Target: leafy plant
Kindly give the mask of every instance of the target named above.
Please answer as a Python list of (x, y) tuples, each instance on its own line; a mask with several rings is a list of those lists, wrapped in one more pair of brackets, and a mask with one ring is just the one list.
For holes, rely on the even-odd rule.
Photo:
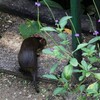
[[(72, 52), (66, 51), (66, 49), (64, 45), (69, 45), (68, 42), (64, 43), (66, 44), (61, 44), (63, 41), (68, 41), (67, 39), (67, 35), (63, 33), (63, 30), (64, 28), (67, 23), (67, 22), (66, 20), (66, 24), (65, 23), (60, 24), (64, 27), (57, 27), (55, 30), (54, 28), (52, 29), (57, 31), (55, 32), (58, 32), (58, 37), (61, 38), (60, 44), (61, 45), (59, 45), (55, 47), (54, 45), (53, 49), (48, 49), (48, 48), (43, 50), (43, 54), (44, 53), (54, 56), (60, 60), (64, 59), (69, 60), (69, 64), (65, 66), (61, 75), (62, 76), (58, 78), (58, 82), (59, 81), (64, 85), (60, 87), (58, 87), (54, 90), (54, 94), (56, 95), (58, 94), (62, 94), (62, 91), (64, 91), (63, 94), (67, 92), (77, 92), (81, 91), (81, 93), (86, 92), (88, 96), (92, 95), (97, 98), (100, 96), (100, 92), (97, 92), (97, 91), (92, 93), (92, 89), (90, 89), (91, 85), (91, 84), (87, 87), (84, 85), (83, 84), (88, 77), (92, 77), (93, 78), (97, 80), (95, 80), (99, 87), (100, 83), (99, 84), (100, 79), (100, 73), (95, 73), (94, 71), (98, 69), (94, 67), (94, 63), (99, 62), (100, 60), (99, 56), (98, 59), (96, 56), (98, 53), (96, 49), (96, 46), (93, 44), (96, 42), (99, 40), (100, 40), (100, 37), (99, 36), (92, 39), (87, 43), (82, 43), (77, 46), (76, 50)], [(79, 77), (79, 84), (74, 87), (74, 89), (70, 90), (71, 86), (70, 82), (72, 78), (73, 74), (74, 73), (76, 72), (78, 73), (82, 73), (82, 76)], [(73, 57), (73, 53), (81, 49), (82, 51), (83, 58), (80, 64), (77, 60), (77, 59)], [(45, 27), (41, 28), (42, 32), (43, 30), (45, 31), (49, 31), (47, 27)], [(72, 17), (68, 16), (66, 16), (66, 18), (67, 20), (69, 19)], [(55, 69), (54, 71), (53, 69), (53, 73), (56, 69), (57, 65), (55, 65), (56, 67), (52, 68)], [(63, 53), (67, 54), (65, 53), (69, 54), (69, 57), (68, 57)], [(80, 67), (81, 69), (82, 70), (78, 70), (77, 67)], [(64, 16), (61, 20), (64, 18), (65, 20), (65, 18)], [(51, 75), (54, 75), (52, 72)], [(59, 24), (56, 26), (60, 26)], [(57, 78), (55, 74), (56, 80)], [(53, 77), (50, 79), (54, 79)], [(100, 91), (99, 88), (97, 89)], [(46, 78), (46, 75), (45, 76)], [(68, 17), (68, 19), (67, 18)]]
[(19, 30), (23, 38), (25, 38), (30, 37), (30, 36), (40, 32), (40, 27), (37, 21), (33, 21), (27, 20), (26, 23), (22, 24), (19, 26)]
[(41, 0), (40, 3), (46, 5), (45, 3), (47, 3), (49, 6), (50, 7), (58, 8), (63, 9), (61, 5), (57, 3), (52, 0)]
[[(67, 93), (79, 93), (80, 97), (76, 99), (79, 100), (86, 100), (86, 97), (82, 97), (82, 93), (86, 93), (87, 96), (92, 96), (96, 99), (94, 100), (100, 100), (100, 73), (97, 73), (96, 70), (99, 70), (93, 65), (96, 63), (100, 62), (100, 48), (97, 49), (99, 49), (99, 53), (97, 50), (95, 44), (98, 41), (100, 41), (100, 36), (97, 36), (90, 40), (89, 42), (85, 43), (79, 43), (79, 44), (75, 50), (71, 52), (69, 49), (66, 48), (70, 48), (69, 45), (70, 42), (68, 38), (68, 34), (65, 34), (63, 30), (65, 29), (65, 25), (67, 24), (68, 20), (71, 20), (72, 16), (67, 16), (67, 15), (61, 18), (59, 21), (55, 19), (51, 9), (50, 9), (48, 1), (49, 2), (53, 2), (50, 0), (43, 0), (42, 2), (46, 3), (47, 6), (54, 18), (56, 26), (55, 28), (51, 27), (44, 26), (40, 23), (39, 19), (39, 11), (38, 14), (37, 13), (38, 20), (36, 21), (29, 21), (29, 20), (24, 24), (20, 25), (19, 31), (20, 29), (21, 35), (25, 38), (37, 33), (42, 33), (42, 32), (48, 35), (53, 42), (54, 42), (55, 46), (51, 48), (47, 48), (43, 50), (43, 53), (48, 54), (57, 58), (59, 62), (58, 63), (51, 66), (50, 73), (42, 76), (44, 77), (58, 81), (60, 83), (62, 83), (54, 90), (53, 94), (55, 95), (62, 94), (64, 95), (67, 91)], [(68, 64), (64, 66), (64, 68), (62, 72), (61, 72), (59, 76), (55, 75), (55, 73), (60, 61), (63, 60), (63, 59), (68, 61)], [(73, 86), (72, 88), (72, 80), (74, 73), (82, 73), (80, 77), (79, 78), (79, 83)], [(77, 50), (81, 50), (83, 58), (80, 64), (78, 61), (73, 55)], [(60, 42), (58, 43), (53, 39), (54, 38), (47, 33), (50, 32), (56, 32), (56, 33), (60, 39)], [(86, 85), (85, 83), (87, 79), (88, 79), (90, 78), (94, 79), (92, 83)], [(39, 10), (40, 4), (37, 3), (39, 3), (41, 2), (36, 2), (37, 6), (38, 12)], [(76, 68), (80, 66), (80, 70)], [(92, 26), (94, 25), (91, 22)], [(76, 35), (77, 41), (78, 39)], [(95, 29), (94, 32), (96, 32)]]

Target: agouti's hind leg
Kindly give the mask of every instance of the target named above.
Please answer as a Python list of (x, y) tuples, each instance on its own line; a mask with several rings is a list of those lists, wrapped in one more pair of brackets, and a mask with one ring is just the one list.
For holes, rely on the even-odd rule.
[(26, 71), (21, 68), (19, 68), (19, 73), (20, 71), (23, 75), (28, 76), (32, 76), (30, 72)]

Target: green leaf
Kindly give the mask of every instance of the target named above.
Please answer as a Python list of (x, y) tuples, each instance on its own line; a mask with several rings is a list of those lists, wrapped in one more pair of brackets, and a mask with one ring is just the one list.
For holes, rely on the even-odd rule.
[(73, 17), (69, 16), (65, 16), (61, 18), (59, 22), (59, 24), (62, 30), (63, 28), (64, 30), (64, 28), (67, 23), (68, 19), (71, 19)]
[(88, 64), (88, 72), (92, 67), (92, 65), (90, 64)]
[(51, 69), (50, 68), (50, 73), (54, 73), (54, 72), (58, 66), (58, 62), (56, 65), (55, 63)]
[(61, 80), (60, 78), (61, 82), (67, 83), (65, 84), (68, 84), (68, 80), (66, 80), (64, 74), (62, 72), (61, 76)]
[(81, 85), (79, 89), (80, 89), (81, 93), (85, 90), (85, 85)]
[(67, 80), (71, 79), (71, 78), (73, 71), (73, 66), (69, 64), (70, 65), (65, 66), (63, 72), (64, 75)]
[(47, 49), (43, 49), (42, 52), (46, 54), (53, 55), (53, 50), (52, 52), (50, 48), (45, 48)]
[(100, 40), (100, 36), (98, 36), (94, 38), (89, 41), (88, 43), (93, 43), (99, 40)]
[(88, 77), (92, 74), (89, 72), (88, 72), (86, 73), (86, 77)]
[(78, 66), (78, 62), (76, 58), (71, 58), (70, 60), (70, 64), (73, 66)]
[(51, 74), (45, 74), (47, 75), (43, 75), (43, 77), (50, 79), (58, 80), (56, 76)]
[(61, 51), (66, 52), (66, 48), (65, 50), (64, 46), (58, 46), (60, 50), (63, 50)]
[(62, 87), (58, 87), (54, 90), (53, 94), (55, 95), (62, 94), (66, 93), (66, 89), (65, 89)]
[(65, 45), (69, 44), (69, 41), (67, 40), (62, 41), (60, 43), (61, 45)]
[(87, 43), (81, 43), (83, 44), (79, 44), (76, 49), (75, 51), (81, 49), (89, 44)]
[(63, 33), (59, 33), (58, 35), (61, 39), (66, 40), (67, 36), (67, 35)]
[(19, 26), (19, 30), (23, 38), (27, 38), (34, 34), (36, 34), (40, 32), (40, 28), (38, 22), (36, 21), (32, 22), (31, 20), (29, 24), (29, 22), (24, 23), (26, 24), (22, 24)]
[(79, 81), (82, 81), (84, 78), (84, 76), (80, 76), (79, 79)]
[(95, 50), (96, 46), (97, 45), (90, 45), (91, 52), (93, 50)]
[(77, 71), (77, 73), (81, 72), (81, 70), (75, 69), (72, 71), (76, 73)]
[(100, 80), (100, 73), (94, 73), (94, 77), (99, 80)]
[(45, 1), (44, 3), (44, 0), (41, 0), (40, 3), (46, 5), (45, 3), (46, 2), (49, 6), (50, 7), (58, 8), (63, 9), (61, 5), (51, 0), (45, 0)]
[(93, 68), (91, 70), (95, 71), (99, 68)]
[(91, 64), (97, 62), (98, 62), (99, 59), (96, 57), (90, 57), (88, 58), (91, 63)]
[(86, 90), (88, 93), (89, 94), (98, 93), (98, 83), (96, 82), (94, 83), (89, 85)]
[(86, 53), (90, 51), (90, 49), (86, 47), (80, 49)]
[(81, 62), (82, 66), (81, 66), (83, 69), (88, 70), (88, 66), (87, 62), (83, 59)]
[(57, 32), (54, 28), (50, 27), (43, 27), (39, 30), (44, 31), (53, 32)]
[(81, 96), (78, 96), (76, 100), (87, 100), (85, 95), (83, 98), (83, 95), (79, 95)]
[(88, 45), (88, 43), (81, 43), (83, 44), (79, 44), (77, 48), (77, 50), (78, 50)]

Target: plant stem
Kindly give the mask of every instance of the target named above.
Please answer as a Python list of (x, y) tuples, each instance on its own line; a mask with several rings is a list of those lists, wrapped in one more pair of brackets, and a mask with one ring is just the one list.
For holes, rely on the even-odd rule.
[[(39, 7), (37, 5), (37, 21), (39, 25), (39, 29), (41, 26), (41, 24), (39, 18)], [(39, 2), (39, 0), (36, 1)]]
[(100, 20), (100, 14), (96, 5), (95, 1), (93, 0), (93, 3), (97, 12), (99, 18)]
[(95, 30), (94, 25), (92, 20), (89, 14), (87, 13), (88, 16), (93, 29), (94, 32)]
[[(45, 30), (45, 32), (51, 39), (58, 48), (62, 51), (61, 49), (55, 40), (53, 39), (51, 35), (49, 35)], [(73, 56), (70, 52), (66, 51), (67, 52), (64, 52), (66, 56), (69, 56), (70, 54), (70, 57)], [(66, 57), (65, 56), (65, 58), (66, 58)]]
[(55, 22), (55, 17), (51, 9), (48, 4), (45, 0), (43, 0), (46, 5), (51, 13), (52, 16)]
[[(69, 19), (70, 22), (73, 28), (75, 33), (77, 33), (73, 23), (71, 19)], [(65, 14), (68, 16), (67, 11)]]
[[(70, 22), (72, 26), (75, 33), (77, 33), (73, 23), (71, 19), (69, 19)], [(80, 44), (80, 42), (78, 38), (76, 37), (79, 44)], [(68, 14), (66, 12), (65, 14), (68, 16)]]

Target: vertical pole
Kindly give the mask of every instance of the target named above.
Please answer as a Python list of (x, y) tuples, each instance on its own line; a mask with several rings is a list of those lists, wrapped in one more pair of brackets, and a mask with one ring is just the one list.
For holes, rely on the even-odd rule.
[[(77, 38), (79, 39), (80, 43), (82, 42), (82, 38), (81, 38), (81, 22), (80, 22), (80, 0), (70, 0), (70, 6), (71, 6), (71, 16), (72, 16), (72, 22), (73, 22), (74, 28), (72, 27), (72, 49), (75, 50), (77, 47), (79, 43), (78, 43)], [(82, 59), (82, 56), (81, 55), (82, 55), (82, 53), (81, 50), (78, 51), (74, 53), (74, 57), (78, 60), (79, 64), (81, 62)], [(77, 81), (79, 77), (81, 74), (77, 73), (74, 74), (75, 77), (76, 77)], [(79, 37), (75, 37), (75, 34), (78, 33), (79, 34)], [(77, 69), (81, 69), (78, 66)], [(74, 29), (75, 28), (75, 30)], [(76, 30), (76, 31), (75, 30)]]
[[(100, 19), (100, 15), (98, 16), (97, 12), (96, 15), (96, 28), (99, 33), (100, 36), (100, 22), (97, 21)], [(96, 4), (99, 14), (100, 14), (100, 0), (94, 0)]]

